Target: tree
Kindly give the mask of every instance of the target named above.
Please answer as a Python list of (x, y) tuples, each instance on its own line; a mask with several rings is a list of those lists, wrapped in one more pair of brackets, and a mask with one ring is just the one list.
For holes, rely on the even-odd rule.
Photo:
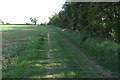
[(38, 20), (35, 16), (34, 18), (31, 17), (30, 19), (32, 23), (36, 25)]
[(50, 19), (50, 20), (48, 24), (54, 24), (55, 26), (59, 26), (60, 24), (59, 23), (60, 21), (59, 14), (55, 13), (56, 14), (48, 18)]
[(76, 3), (66, 2), (63, 6), (61, 11), (57, 14), (56, 14), (49, 18), (50, 19), (49, 24), (50, 24), (64, 28), (67, 28), (75, 31), (79, 31), (80, 33), (89, 35), (90, 37), (94, 37), (109, 38), (115, 41), (116, 42), (118, 41), (120, 44), (120, 36), (118, 36), (120, 33), (119, 27), (120, 23), (120, 8), (119, 10), (120, 6), (119, 7), (120, 3), (96, 3), (90, 2), (86, 3), (82, 2), (80, 3)]
[(0, 18), (0, 23), (4, 24), (4, 20), (3, 22)]

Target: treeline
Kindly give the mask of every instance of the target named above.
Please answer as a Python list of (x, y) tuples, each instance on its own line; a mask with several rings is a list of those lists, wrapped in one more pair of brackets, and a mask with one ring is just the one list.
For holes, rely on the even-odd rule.
[(11, 23), (3, 23), (5, 24), (0, 24), (1, 25), (32, 25), (34, 24), (27, 23), (23, 24), (19, 24)]
[(104, 3), (100, 2), (102, 3), (90, 2), (85, 3), (83, 2), (84, 3), (78, 2), (66, 2), (63, 6), (61, 11), (58, 13), (57, 13), (51, 17), (50, 16), (50, 20), (48, 24), (58, 26), (64, 28), (70, 29), (75, 31), (80, 32), (80, 33), (89, 35), (91, 37), (100, 37), (104, 39), (105, 38), (113, 40), (120, 43), (120, 35), (119, 37), (120, 31), (120, 3), (114, 2), (116, 3), (107, 2), (109, 3)]

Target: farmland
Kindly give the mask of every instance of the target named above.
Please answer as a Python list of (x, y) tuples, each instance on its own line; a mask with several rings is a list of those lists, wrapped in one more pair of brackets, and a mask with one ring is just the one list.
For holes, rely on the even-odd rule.
[(2, 25), (2, 53), (3, 65), (2, 63), (3, 78), (114, 78), (118, 77), (118, 54), (117, 49), (119, 45), (113, 42), (105, 40), (101, 40), (92, 38), (90, 38), (85, 41), (81, 39), (86, 35), (79, 34), (78, 32), (74, 32), (71, 30), (63, 29), (55, 26), (49, 25), (46, 26), (42, 25)]

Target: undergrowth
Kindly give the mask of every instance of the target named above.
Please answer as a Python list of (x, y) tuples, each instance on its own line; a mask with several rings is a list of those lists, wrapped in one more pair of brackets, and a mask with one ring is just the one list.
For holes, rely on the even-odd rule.
[[(81, 49), (79, 50), (83, 50), (81, 51), (88, 55), (92, 57), (91, 58), (97, 61), (97, 62), (105, 67), (110, 70), (116, 73), (118, 73), (118, 47), (120, 47), (120, 45), (116, 43), (109, 40), (104, 40), (100, 38), (91, 38), (85, 35), (79, 34), (81, 33), (71, 31), (71, 30), (56, 28), (57, 31), (61, 33), (61, 34), (69, 39)], [(83, 41), (84, 36), (85, 37), (87, 37), (87, 39)]]

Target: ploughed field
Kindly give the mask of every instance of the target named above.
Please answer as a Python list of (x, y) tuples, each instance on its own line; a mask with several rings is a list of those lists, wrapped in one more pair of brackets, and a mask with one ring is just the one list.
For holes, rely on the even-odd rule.
[[(89, 39), (83, 40), (83, 35), (81, 35), (77, 32), (74, 32), (66, 29), (62, 29), (54, 26), (46, 25), (48, 26), (40, 25), (1, 25), (2, 27), (2, 55), (2, 67), (3, 75), (2, 73), (3, 78), (113, 78), (118, 77), (117, 70), (118, 67), (117, 60), (118, 62), (117, 55), (118, 57), (117, 48), (119, 46), (114, 43), (108, 41), (98, 42), (91, 39)], [(104, 50), (108, 50), (108, 51), (104, 51)], [(109, 46), (109, 48), (108, 49), (108, 44)], [(110, 48), (111, 52), (109, 49)]]

